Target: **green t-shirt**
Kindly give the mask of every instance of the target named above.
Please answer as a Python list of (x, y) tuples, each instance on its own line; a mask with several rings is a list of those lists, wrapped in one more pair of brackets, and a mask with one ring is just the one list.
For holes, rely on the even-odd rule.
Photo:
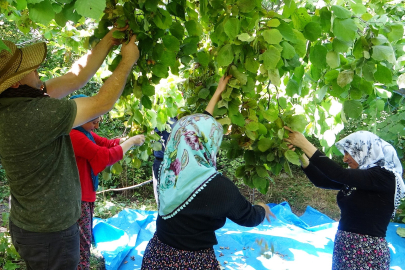
[(61, 100), (50, 98), (0, 98), (0, 157), (9, 182), (11, 194), (11, 204), (10, 219), (14, 224), (23, 229), (35, 232), (50, 232), (63, 230), (73, 225), (80, 218), (81, 204), (81, 192), (79, 176), (72, 145), (69, 137), (76, 115), (76, 103), (72, 100)]

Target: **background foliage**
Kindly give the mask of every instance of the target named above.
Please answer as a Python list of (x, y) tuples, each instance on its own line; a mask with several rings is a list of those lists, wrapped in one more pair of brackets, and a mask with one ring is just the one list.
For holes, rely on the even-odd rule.
[[(352, 121), (358, 123), (352, 130), (363, 129), (372, 131), (395, 146), (400, 157), (403, 158), (404, 112), (403, 103), (405, 79), (404, 70), (404, 6), (398, 1), (344, 1), (212, 0), (188, 1), (182, 0), (160, 1), (90, 0), (29, 0), (25, 1), (1, 0), (0, 8), (4, 17), (14, 22), (23, 34), (34, 30), (42, 38), (46, 38), (63, 60), (55, 69), (42, 71), (46, 77), (63, 73), (70, 62), (101, 39), (112, 25), (122, 26), (129, 24), (127, 33), (117, 33), (121, 39), (136, 33), (141, 54), (112, 117), (124, 119), (129, 136), (140, 133), (147, 134), (147, 144), (133, 151), (124, 163), (138, 169), (159, 146), (153, 133), (154, 126), (163, 129), (168, 118), (184, 113), (201, 112), (214, 91), (219, 77), (226, 73), (234, 75), (215, 111), (218, 121), (222, 123), (226, 132), (230, 132), (231, 141), (223, 145), (229, 158), (243, 157), (246, 161), (235, 173), (248, 185), (266, 193), (272, 176), (284, 170), (291, 175), (290, 163), (299, 164), (297, 153), (288, 150), (283, 140), (285, 136), (284, 125), (318, 138), (327, 155), (337, 152), (333, 144), (341, 135), (340, 131)], [(107, 60), (108, 70), (99, 73), (101, 79), (113, 71), (121, 58), (116, 49)], [(112, 168), (115, 173), (122, 172), (122, 163)]]

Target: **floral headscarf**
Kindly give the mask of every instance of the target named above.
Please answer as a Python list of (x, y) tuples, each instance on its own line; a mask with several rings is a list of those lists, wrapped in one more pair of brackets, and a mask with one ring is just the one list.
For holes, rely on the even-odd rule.
[(170, 218), (186, 207), (189, 203), (206, 185), (210, 181), (218, 174), (216, 167), (216, 156), (222, 141), (223, 133), (223, 128), (213, 117), (203, 114), (194, 114), (180, 119), (173, 128), (167, 143), (162, 163), (160, 169), (158, 182), (159, 204), (159, 215), (164, 219)]
[(396, 209), (400, 203), (400, 201), (405, 195), (405, 185), (402, 177), (403, 169), (396, 152), (393, 146), (372, 133), (367, 131), (358, 131), (344, 138), (336, 143), (336, 146), (343, 155), (345, 151), (350, 154), (355, 161), (359, 164), (359, 169), (368, 169), (375, 166), (379, 166), (394, 173), (396, 180), (396, 188), (394, 200), (394, 216)]

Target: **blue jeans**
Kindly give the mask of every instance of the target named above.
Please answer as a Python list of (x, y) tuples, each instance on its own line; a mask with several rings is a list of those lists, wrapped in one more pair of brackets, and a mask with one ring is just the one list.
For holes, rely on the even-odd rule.
[(55, 232), (33, 232), (22, 229), (13, 224), (10, 219), (10, 233), (13, 245), (14, 245), (17, 251), (25, 262), (28, 270), (73, 270), (77, 269), (80, 258), (80, 241), (79, 228), (77, 223), (64, 230)]

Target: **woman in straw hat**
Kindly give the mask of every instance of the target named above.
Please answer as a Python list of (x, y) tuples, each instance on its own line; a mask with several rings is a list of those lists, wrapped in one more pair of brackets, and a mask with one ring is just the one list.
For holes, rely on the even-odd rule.
[(405, 186), (402, 177), (402, 165), (393, 146), (369, 131), (358, 131), (351, 134), (336, 143), (336, 146), (343, 155), (343, 162), (347, 163), (350, 169), (343, 168), (323, 154), (300, 133), (284, 127), (291, 132), (285, 140), (290, 143), (289, 148), (300, 147), (305, 153), (302, 159), (302, 168), (312, 183), (316, 186), (321, 188), (339, 190), (337, 201), (341, 211), (341, 217), (335, 238), (332, 265), (332, 270), (347, 270), (370, 269), (386, 270), (390, 269), (390, 252), (385, 237), (389, 222), (405, 193)]
[(97, 95), (73, 100), (59, 100), (85, 84), (95, 73), (112, 47), (121, 42), (113, 38), (112, 32), (124, 29), (112, 29), (91, 52), (79, 59), (65, 75), (47, 81), (46, 84), (41, 81), (36, 70), (46, 57), (46, 43), (40, 43), (18, 49), (12, 42), (4, 41), (10, 50), (1, 50), (0, 55), (0, 157), (9, 182), (11, 195), (10, 232), (13, 243), (29, 269), (76, 269), (79, 261), (79, 234), (77, 222), (80, 216), (81, 206), (80, 182), (69, 133), (73, 127), (79, 126), (109, 111), (122, 92), (128, 75), (140, 55), (135, 42), (135, 36), (121, 48), (122, 59), (110, 78), (105, 82)]

